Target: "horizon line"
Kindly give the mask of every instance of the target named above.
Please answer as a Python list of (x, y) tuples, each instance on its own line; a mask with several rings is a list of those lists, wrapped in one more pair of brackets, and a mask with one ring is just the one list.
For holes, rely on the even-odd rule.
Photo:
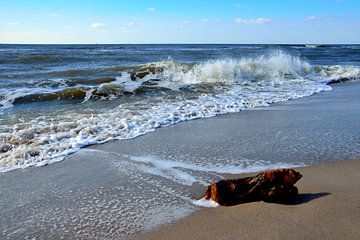
[(0, 45), (360, 45), (360, 43), (0, 43)]

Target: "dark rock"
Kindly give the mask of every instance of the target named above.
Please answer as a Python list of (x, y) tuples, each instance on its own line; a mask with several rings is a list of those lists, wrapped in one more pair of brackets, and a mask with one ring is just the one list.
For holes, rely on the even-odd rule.
[(33, 157), (39, 156), (40, 154), (41, 153), (37, 150), (30, 150), (26, 153), (30, 156)]
[(12, 149), (12, 146), (8, 144), (1, 144), (0, 147), (0, 153), (4, 153), (7, 152)]

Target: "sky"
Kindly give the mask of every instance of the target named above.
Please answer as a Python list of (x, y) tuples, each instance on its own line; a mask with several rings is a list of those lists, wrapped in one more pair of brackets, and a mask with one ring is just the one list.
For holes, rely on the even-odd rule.
[(148, 43), (228, 43), (232, 44), (243, 43), (316, 43), (360, 43), (360, 0), (210, 0), (118, 0), (0, 0), (0, 43), (62, 43), (66, 44), (75, 43), (97, 44)]

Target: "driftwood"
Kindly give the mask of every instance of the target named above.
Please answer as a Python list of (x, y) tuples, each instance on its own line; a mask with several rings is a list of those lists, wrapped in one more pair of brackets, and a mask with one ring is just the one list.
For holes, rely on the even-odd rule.
[(210, 200), (210, 199), (224, 206), (228, 206), (255, 201), (260, 201), (284, 203), (290, 202), (296, 198), (298, 194), (298, 190), (294, 185), (302, 176), (300, 173), (292, 169), (276, 169), (262, 172), (255, 176), (238, 179), (228, 180), (222, 180), (218, 182), (210, 184), (207, 188), (205, 194), (205, 199)]

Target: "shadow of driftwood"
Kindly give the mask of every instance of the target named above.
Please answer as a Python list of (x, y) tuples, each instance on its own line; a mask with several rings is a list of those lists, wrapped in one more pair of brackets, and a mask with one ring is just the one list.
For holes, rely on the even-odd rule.
[(309, 193), (299, 194), (299, 196), (297, 198), (290, 202), (284, 204), (291, 205), (298, 205), (306, 203), (311, 201), (315, 199), (330, 195), (330, 193), (326, 192), (322, 192), (318, 193)]
[[(330, 195), (330, 193), (326, 192), (321, 192), (319, 193), (308, 193), (300, 194), (294, 199), (289, 199), (283, 198), (285, 199), (279, 199), (275, 201), (271, 201), (263, 200), (264, 202), (277, 204), (286, 205), (299, 205), (310, 202), (311, 201), (315, 199)], [(253, 202), (259, 202), (262, 200), (258, 199), (259, 200), (245, 198), (241, 198), (226, 205), (224, 206), (234, 206), (240, 204), (248, 203)]]

